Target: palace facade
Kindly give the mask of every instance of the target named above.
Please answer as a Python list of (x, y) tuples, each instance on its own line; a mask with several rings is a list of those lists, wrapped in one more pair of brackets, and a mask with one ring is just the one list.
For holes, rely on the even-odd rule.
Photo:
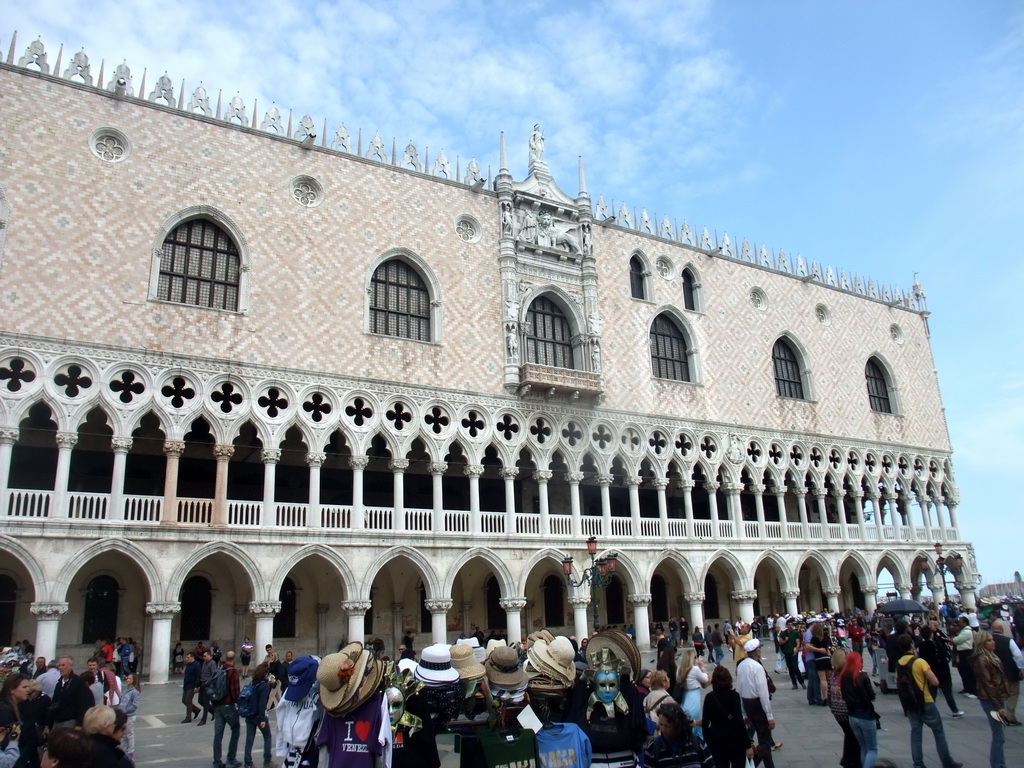
[[(594, 622), (636, 626), (639, 643), (649, 642), (648, 624), (684, 614), (695, 625), (728, 616), (873, 607), (882, 573), (900, 595), (943, 599), (932, 545), (965, 558), (950, 588), (971, 604), (977, 566), (957, 520), (958, 495), (921, 288), (903, 290), (767, 250), (591, 201), (581, 163), (576, 195), (565, 194), (549, 172), (540, 126), (502, 159), (494, 177), (469, 163), (352, 136), (344, 126), (318, 137), (308, 115), (296, 127), (273, 107), (258, 119), (237, 96), (226, 105), (200, 86), (187, 96), (164, 75), (148, 93), (123, 64), (108, 78), (80, 52), (64, 64), (37, 41), (0, 64), (0, 304), (0, 643), (34, 637), (38, 654), (83, 653), (97, 638), (125, 635), (141, 640), (151, 680), (166, 680), (170, 648), (202, 639), (237, 648), (245, 636), (303, 653), (334, 651), (342, 638), (381, 637), (391, 653), (407, 631), (420, 646), (481, 627), (517, 639), (540, 625), (582, 636)], [(590, 568), (589, 538), (618, 565), (607, 586), (567, 584), (562, 562), (570, 557), (573, 584)]]

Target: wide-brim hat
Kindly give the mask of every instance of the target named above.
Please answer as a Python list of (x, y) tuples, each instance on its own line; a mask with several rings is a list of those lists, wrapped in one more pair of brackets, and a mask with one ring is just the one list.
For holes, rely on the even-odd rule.
[(477, 662), (482, 664), (486, 657), (485, 650), (481, 645), (479, 639), (475, 636), (469, 636), (471, 637), (461, 639), (457, 641), (457, 645), (465, 645), (471, 647)]
[(484, 666), (476, 659), (475, 649), (468, 644), (461, 642), (451, 647), (451, 666), (458, 671), (459, 677), (464, 680), (478, 680), (485, 675)]
[(458, 671), (452, 667), (450, 646), (443, 644), (435, 644), (422, 649), (421, 657), (414, 674), (415, 678), (429, 686), (444, 685), (461, 679)]
[(350, 700), (339, 708), (329, 713), (335, 716), (343, 717), (356, 710), (368, 701), (382, 686), (386, 672), (386, 663), (373, 657), (369, 651), (364, 651), (370, 658), (366, 668), (366, 672), (357, 690)]
[[(563, 687), (569, 687), (575, 679), (575, 667), (573, 661), (574, 655), (571, 651), (571, 645), (566, 638), (561, 638), (570, 651), (568, 659), (564, 658), (565, 654), (564, 648), (554, 642), (549, 643), (541, 639), (536, 640), (528, 651), (528, 663), (531, 669), (537, 674), (543, 675), (561, 683)], [(537, 675), (530, 675), (532, 684), (532, 679)], [(556, 647), (559, 655), (555, 654)]]
[(332, 712), (345, 705), (355, 694), (363, 680), (371, 654), (365, 650), (361, 642), (352, 642), (337, 653), (326, 656), (320, 662), (316, 676), (320, 686), (320, 700), (326, 711)]
[(515, 649), (508, 646), (504, 646), (493, 649), (485, 665), (486, 673), (489, 681), (495, 685), (505, 688), (523, 688), (527, 683), (528, 678), (526, 671), (520, 666), (518, 653)]
[(492, 638), (487, 641), (487, 644), (485, 650), (485, 658), (490, 656), (494, 649), (508, 646), (505, 642), (496, 638)]
[(526, 646), (528, 650), (537, 640), (542, 640), (546, 643), (550, 644), (554, 640), (554, 636), (546, 629), (541, 629), (530, 634), (527, 638)]
[(638, 682), (638, 678), (642, 665), (640, 653), (636, 643), (626, 634), (618, 630), (606, 629), (596, 634), (589, 640), (586, 650), (586, 658), (591, 668), (595, 668), (597, 661), (601, 656), (604, 649), (608, 649), (609, 654), (615, 658), (628, 664), (631, 670), (631, 681)]

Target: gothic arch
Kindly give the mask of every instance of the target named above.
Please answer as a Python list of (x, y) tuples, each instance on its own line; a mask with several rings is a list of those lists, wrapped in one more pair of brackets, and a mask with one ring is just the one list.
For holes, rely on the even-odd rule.
[(378, 555), (366, 569), (362, 579), (358, 584), (358, 592), (353, 599), (369, 599), (371, 588), (374, 580), (387, 563), (399, 557), (404, 557), (418, 568), (427, 592), (427, 598), (445, 598), (449, 596), (442, 588), (442, 584), (429, 559), (418, 550), (408, 545), (402, 545), (393, 547)]
[(124, 554), (142, 571), (145, 577), (147, 594), (150, 601), (158, 601), (163, 597), (160, 593), (163, 579), (149, 556), (134, 542), (121, 538), (109, 537), (92, 542), (76, 552), (72, 557), (65, 562), (58, 575), (52, 583), (51, 592), (53, 599), (60, 601), (65, 600), (72, 581), (87, 563), (99, 555), (109, 552)]
[(777, 551), (773, 550), (766, 550), (754, 563), (751, 568), (751, 573), (756, 574), (759, 567), (763, 564), (768, 563), (774, 566), (775, 573), (778, 578), (781, 590), (786, 591), (791, 590), (796, 588), (791, 567)]
[(321, 544), (309, 544), (294, 551), (281, 563), (275, 572), (267, 582), (267, 588), (268, 594), (276, 596), (289, 573), (300, 563), (311, 556), (318, 555), (328, 562), (337, 569), (343, 588), (342, 599), (354, 599), (352, 593), (357, 580), (349, 564), (342, 558), (337, 549)]
[(898, 554), (890, 550), (885, 550), (879, 556), (874, 568), (874, 581), (877, 581), (877, 574), (883, 568), (888, 569), (897, 580), (896, 584), (910, 584), (910, 578), (909, 571)]
[(168, 582), (166, 590), (166, 600), (176, 601), (185, 580), (193, 569), (201, 562), (212, 555), (223, 554), (237, 561), (248, 578), (253, 601), (277, 601), (277, 593), (268, 593), (265, 579), (248, 552), (233, 543), (224, 541), (215, 541), (200, 547), (191, 553), (178, 564)]
[[(520, 595), (524, 594), (526, 587), (526, 582), (533, 571), (538, 565), (547, 560), (553, 561), (557, 566), (560, 571), (563, 558), (569, 554), (550, 547), (546, 547), (535, 552), (526, 560), (520, 573), (518, 581), (515, 586), (516, 590), (515, 595)], [(575, 565), (573, 574), (574, 578), (578, 578), (580, 574), (578, 569)]]
[(460, 556), (450, 567), (443, 580), (441, 594), (451, 596), (455, 579), (461, 569), (473, 559), (478, 557), (486, 563), (498, 580), (502, 595), (507, 597), (523, 593), (513, 591), (515, 587), (515, 579), (502, 558), (496, 557), (494, 552), (483, 547), (474, 547), (463, 552)]
[(701, 591), (703, 587), (702, 583), (698, 581), (698, 576), (691, 564), (680, 551), (667, 549), (655, 554), (647, 572), (648, 577), (645, 583), (650, 584), (658, 567), (664, 564), (670, 564), (678, 569), (687, 589), (693, 591)]
[(716, 564), (721, 564), (734, 581), (731, 590), (746, 590), (752, 588), (752, 577), (748, 577), (745, 569), (735, 554), (728, 550), (719, 549), (708, 556), (700, 575), (700, 583), (702, 587), (712, 567)]
[(867, 561), (860, 552), (853, 550), (848, 550), (839, 556), (839, 571), (841, 571), (844, 564), (849, 562), (860, 580), (862, 585), (870, 584), (876, 582), (876, 575), (871, 569)]
[(811, 549), (799, 558), (794, 573), (796, 579), (798, 580), (800, 571), (802, 567), (812, 561), (820, 568), (821, 581), (824, 588), (834, 588), (838, 587), (837, 573), (833, 567), (824, 556), (819, 552)]
[(40, 563), (34, 555), (17, 540), (9, 536), (0, 534), (0, 548), (15, 557), (27, 571), (32, 581), (35, 601), (41, 602), (55, 599), (47, 592), (46, 587), (49, 582)]

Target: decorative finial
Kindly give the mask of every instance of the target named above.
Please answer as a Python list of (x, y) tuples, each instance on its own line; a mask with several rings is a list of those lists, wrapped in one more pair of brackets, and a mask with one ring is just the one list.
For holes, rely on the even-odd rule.
[(578, 156), (579, 182), (579, 196), (583, 196), (587, 194), (584, 170), (584, 164), (582, 155)]
[(506, 148), (504, 131), (502, 131), (500, 135), (500, 163), (499, 174), (508, 174)]

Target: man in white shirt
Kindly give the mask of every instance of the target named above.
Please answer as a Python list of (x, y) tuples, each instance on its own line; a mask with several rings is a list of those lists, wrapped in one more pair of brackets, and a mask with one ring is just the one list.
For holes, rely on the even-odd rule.
[(61, 676), (57, 666), (58, 662), (55, 659), (50, 661), (45, 672), (37, 678), (42, 688), (42, 692), (52, 700), (55, 691), (56, 685)]
[(775, 724), (767, 682), (767, 674), (761, 663), (761, 647), (758, 639), (750, 639), (743, 645), (747, 656), (738, 663), (736, 671), (736, 689), (741, 698), (748, 731), (752, 735), (756, 732), (758, 737), (757, 762), (763, 763), (768, 768), (774, 768), (772, 753), (774, 742), (772, 734)]

